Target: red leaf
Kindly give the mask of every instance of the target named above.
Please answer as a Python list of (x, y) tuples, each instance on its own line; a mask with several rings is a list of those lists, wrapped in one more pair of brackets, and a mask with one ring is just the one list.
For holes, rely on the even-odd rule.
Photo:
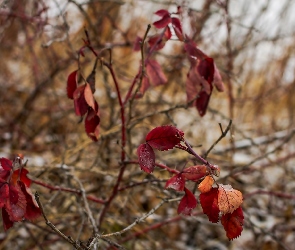
[(68, 98), (72, 99), (74, 98), (73, 96), (75, 89), (76, 91), (77, 85), (77, 78), (76, 80), (78, 70), (73, 71), (68, 77), (67, 82), (67, 94)]
[(184, 39), (181, 25), (180, 20), (177, 18), (173, 17), (172, 20), (172, 25), (176, 35), (180, 41), (183, 41)]
[(137, 36), (135, 41), (133, 45), (133, 50), (136, 51), (140, 51), (141, 49), (141, 44), (143, 39), (141, 37)]
[(218, 188), (212, 188), (209, 192), (203, 193), (200, 194), (200, 201), (203, 211), (204, 214), (206, 214), (211, 222), (216, 223), (219, 221), (219, 217), (218, 198)]
[(146, 142), (152, 147), (159, 150), (163, 151), (171, 149), (177, 145), (182, 141), (184, 134), (182, 131), (173, 126), (170, 126), (166, 125), (164, 126), (156, 127), (147, 134), (146, 138)]
[(165, 46), (166, 42), (162, 37), (161, 39), (159, 35), (155, 35), (155, 36), (150, 37), (148, 41), (148, 43), (151, 48), (155, 46), (154, 50), (155, 48), (155, 50), (159, 50), (163, 48)]
[[(90, 109), (85, 119), (85, 130), (87, 134), (93, 141), (97, 141), (99, 137), (99, 130), (100, 118), (98, 114), (99, 113), (92, 109)], [(96, 106), (95, 103), (94, 106)]]
[(93, 109), (95, 109), (95, 102), (92, 90), (91, 89), (90, 83), (89, 85), (87, 82), (84, 90), (84, 96), (87, 104)]
[(210, 98), (211, 94), (211, 92), (209, 96), (205, 91), (202, 91), (199, 95), (199, 96), (196, 101), (196, 106), (198, 111), (200, 115), (200, 116), (204, 116), (206, 113), (207, 108)]
[(1, 183), (0, 192), (0, 208), (2, 208), (6, 203), (9, 197), (9, 187), (7, 183), (5, 183), (2, 179)]
[(183, 174), (178, 174), (176, 175), (175, 175), (166, 182), (165, 188), (168, 189), (173, 189), (177, 191), (183, 191), (185, 187), (185, 180), (183, 176), (181, 175)]
[(164, 37), (165, 35), (166, 40), (169, 40), (171, 37), (172, 36), (171, 31), (169, 27), (168, 26), (165, 30)]
[(215, 68), (213, 59), (209, 57), (206, 58), (200, 61), (197, 67), (199, 73), (201, 77), (203, 77), (212, 87), (212, 83), (214, 76), (214, 68)]
[(9, 219), (14, 222), (22, 220), (26, 210), (26, 200), (25, 196), (22, 191), (18, 183), (16, 186), (12, 185), (9, 185), (9, 198), (4, 208), (7, 212), (9, 216)]
[(155, 154), (152, 148), (149, 144), (145, 143), (146, 144), (142, 144), (137, 148), (137, 152), (139, 164), (142, 170), (146, 172), (146, 173), (150, 173), (153, 172), (155, 165)]
[(0, 158), (0, 163), (3, 169), (9, 171), (13, 168), (12, 163), (12, 161), (3, 157), (4, 158)]
[(4, 158), (0, 158), (0, 178), (4, 180), (6, 180), (10, 174), (10, 172), (13, 166), (12, 165), (12, 161), (11, 161), (8, 159)]
[(169, 12), (168, 11), (164, 9), (161, 9), (157, 11), (156, 10), (155, 14), (162, 17), (166, 15), (169, 15)]
[(157, 61), (153, 60), (147, 60), (146, 65), (146, 69), (147, 75), (151, 84), (154, 86), (156, 86), (164, 84), (167, 82), (167, 79), (161, 68), (161, 67)]
[(141, 87), (140, 85), (139, 93), (137, 93), (136, 98), (141, 98), (150, 86), (149, 81), (149, 80), (145, 75), (142, 80)]
[(159, 20), (153, 23), (154, 26), (159, 29), (164, 28), (170, 23), (171, 23), (171, 18), (169, 13), (161, 16), (163, 17)]
[(75, 90), (73, 95), (74, 101), (75, 111), (76, 115), (81, 116), (85, 115), (88, 110), (88, 106), (89, 107), (85, 99), (84, 93), (86, 85), (81, 85)]
[(31, 183), (31, 181), (27, 176), (28, 172), (29, 173), (27, 169), (23, 168), (22, 169), (18, 169), (14, 171), (11, 179), (11, 182), (15, 184), (13, 185), (16, 185), (18, 181), (19, 180), (24, 183), (27, 187), (30, 187)]
[(13, 226), (14, 222), (9, 219), (9, 216), (6, 210), (4, 209), (2, 209), (2, 215), (3, 225), (4, 231), (6, 231)]
[(182, 171), (182, 176), (189, 180), (193, 181), (197, 181), (207, 175), (207, 167), (204, 165), (195, 165), (197, 166), (192, 166), (187, 168)]
[(190, 215), (191, 215), (192, 210), (196, 207), (197, 203), (197, 201), (194, 195), (191, 191), (184, 187), (185, 194), (181, 200), (179, 204), (177, 212), (179, 213), (177, 214)]
[(221, 222), (226, 232), (226, 234), (229, 240), (231, 240), (240, 236), (243, 229), (243, 222), (244, 220), (243, 211), (241, 207), (239, 207), (232, 213), (224, 214), (221, 218)]
[(33, 195), (30, 190), (24, 183), (20, 182), (19, 182), (21, 189), (24, 194), (26, 198), (27, 205), (26, 206), (26, 211), (23, 217), (29, 220), (33, 220), (37, 218), (41, 215), (41, 211)]

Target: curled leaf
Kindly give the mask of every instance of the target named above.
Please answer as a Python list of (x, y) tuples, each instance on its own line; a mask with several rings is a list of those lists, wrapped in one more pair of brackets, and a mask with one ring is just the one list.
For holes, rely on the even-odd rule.
[(243, 200), (243, 198), (242, 193), (238, 190), (233, 189), (231, 185), (224, 185), (220, 184), (218, 190), (218, 206), (220, 211), (224, 214), (231, 213), (235, 210), (242, 204)]
[(171, 149), (177, 145), (182, 141), (184, 134), (182, 131), (173, 126), (169, 126), (165, 125), (165, 126), (156, 127), (147, 134), (146, 138), (146, 142), (152, 147), (159, 150), (163, 151)]
[(85, 119), (85, 130), (87, 134), (93, 141), (97, 141), (99, 137), (99, 130), (100, 118), (98, 114), (98, 111), (96, 111), (92, 109), (90, 109)]
[(85, 115), (88, 110), (89, 105), (87, 103), (85, 99), (84, 93), (86, 85), (81, 85), (75, 90), (73, 95), (74, 101), (75, 111), (76, 115), (81, 116)]
[(152, 147), (149, 144), (145, 143), (146, 144), (142, 144), (137, 148), (137, 152), (139, 164), (142, 170), (148, 173), (149, 173), (153, 172), (155, 165), (155, 154)]
[(160, 65), (157, 61), (153, 60), (149, 59), (151, 60), (147, 60), (146, 65), (146, 72), (150, 82), (153, 86), (156, 86), (164, 84), (167, 82), (167, 79)]

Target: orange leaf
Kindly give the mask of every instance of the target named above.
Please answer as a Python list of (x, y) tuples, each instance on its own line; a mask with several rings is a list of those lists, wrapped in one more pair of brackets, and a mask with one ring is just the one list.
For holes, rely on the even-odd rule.
[(94, 111), (95, 109), (95, 103), (92, 91), (90, 86), (89, 83), (86, 83), (85, 89), (84, 92), (84, 96), (87, 103)]
[(206, 176), (203, 181), (199, 184), (198, 189), (199, 189), (201, 193), (205, 193), (211, 190), (212, 186), (214, 182), (214, 179), (210, 176)]
[(220, 184), (218, 190), (218, 206), (220, 211), (224, 214), (231, 213), (235, 210), (241, 205), (243, 201), (243, 197), (241, 192), (237, 190), (233, 189), (231, 185), (224, 185)]

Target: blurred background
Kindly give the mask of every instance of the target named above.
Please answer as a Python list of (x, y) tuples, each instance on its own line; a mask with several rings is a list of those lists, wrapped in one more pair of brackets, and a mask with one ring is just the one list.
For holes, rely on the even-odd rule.
[[(114, 68), (124, 97), (138, 70), (141, 57), (139, 52), (132, 51), (137, 36), (143, 37), (148, 25), (159, 19), (154, 12), (162, 8), (175, 13), (178, 5), (182, 7), (180, 18), (185, 33), (194, 39), (200, 49), (215, 60), (225, 84), (225, 90), (222, 94), (214, 90), (206, 116), (200, 117), (196, 109), (186, 107), (185, 81), (189, 65), (181, 43), (175, 38), (154, 56), (162, 66), (169, 83), (149, 89), (142, 98), (134, 100), (127, 108), (127, 147), (128, 161), (136, 160), (136, 149), (150, 129), (165, 124), (174, 124), (185, 133), (185, 137), (202, 156), (221, 134), (220, 125), (224, 130), (232, 119), (233, 124), (227, 136), (217, 144), (208, 156), (210, 162), (219, 165), (222, 175), (217, 179), (219, 183), (230, 184), (244, 194), (243, 206), (245, 221), (242, 236), (229, 242), (221, 225), (209, 223), (206, 216), (199, 213), (191, 217), (177, 218), (177, 202), (166, 204), (144, 222), (118, 238), (111, 238), (128, 249), (292, 249), (295, 238), (295, 172), (295, 45), (295, 0), (200, 0), (196, 1), (134, 0), (91, 0), (87, 1), (63, 0), (5, 0), (0, 2), (0, 156), (9, 158), (18, 153), (24, 154), (31, 177), (36, 182), (31, 189), (39, 192), (49, 219), (64, 233), (78, 240), (86, 241), (93, 235), (81, 198), (78, 194), (57, 190), (61, 187), (79, 190), (82, 183), (86, 193), (103, 199), (109, 196), (119, 171), (120, 151), (120, 113), (114, 85), (108, 70), (97, 66), (95, 97), (101, 108), (100, 140), (93, 143), (85, 134), (83, 124), (74, 112), (73, 102), (66, 97), (66, 84), (68, 75), (77, 68), (77, 51), (83, 46), (84, 28), (88, 31), (92, 46), (97, 50), (111, 47)], [(157, 170), (151, 175), (144, 174), (137, 165), (128, 165), (122, 184), (122, 191), (113, 202), (102, 226), (103, 233), (112, 233), (124, 228), (154, 207), (166, 196), (180, 197), (178, 193), (169, 192), (163, 188), (170, 175), (164, 171)], [(41, 218), (35, 222), (16, 223), (7, 233), (0, 229), (0, 249), (73, 249), (69, 245), (52, 232)], [(157, 155), (157, 161), (179, 170), (186, 164), (193, 164), (187, 153), (174, 150)], [(92, 54), (86, 51), (80, 62), (81, 69), (86, 74), (90, 73), (95, 60)], [(94, 217), (98, 218), (102, 205), (89, 200), (89, 205)], [(112, 249), (105, 243), (101, 243), (101, 249)], [(154, 35), (157, 31), (153, 26), (148, 35)], [(44, 187), (38, 181), (49, 185)], [(201, 211), (200, 204), (195, 211)]]

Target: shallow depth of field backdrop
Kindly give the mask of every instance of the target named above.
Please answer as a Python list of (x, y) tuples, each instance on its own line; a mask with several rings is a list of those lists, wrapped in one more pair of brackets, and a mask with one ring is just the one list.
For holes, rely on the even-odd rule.
[[(91, 141), (84, 132), (84, 125), (74, 113), (73, 102), (66, 97), (66, 83), (68, 74), (77, 68), (76, 59), (78, 49), (83, 45), (84, 26), (88, 31), (93, 47), (98, 50), (107, 47), (112, 48), (114, 66), (122, 92), (125, 93), (137, 71), (141, 52), (133, 52), (133, 44), (137, 36), (143, 36), (148, 25), (158, 19), (153, 13), (160, 9), (167, 9), (172, 12), (182, 5), (183, 31), (192, 36), (200, 49), (214, 59), (222, 75), (225, 86), (225, 93), (213, 92), (206, 115), (201, 118), (195, 108), (186, 108), (185, 78), (189, 65), (178, 41), (169, 41), (156, 57), (161, 64), (168, 79), (168, 84), (149, 89), (141, 99), (136, 99), (130, 109), (127, 126), (127, 144), (126, 151), (129, 160), (136, 159), (136, 147), (144, 141), (145, 135), (154, 127), (166, 124), (176, 125), (200, 154), (205, 153), (220, 135), (219, 122), (225, 129), (231, 119), (233, 123), (230, 131), (224, 139), (216, 145), (208, 157), (211, 162), (219, 165), (221, 172), (218, 181), (231, 185), (242, 192), (244, 196), (243, 208), (245, 219), (242, 236), (229, 242), (221, 225), (209, 223), (207, 217), (201, 213), (191, 217), (177, 218), (177, 202), (165, 204), (144, 222), (120, 236), (111, 239), (129, 249), (294, 249), (295, 233), (295, 149), (294, 145), (295, 121), (295, 1), (261, 0), (197, 0), (193, 1), (113, 0), (108, 1), (96, 0), (85, 1), (63, 0), (10, 0), (0, 2), (0, 156), (9, 158), (18, 153), (24, 154), (31, 177), (36, 182), (31, 188), (33, 192), (38, 191), (46, 213), (51, 222), (65, 234), (83, 241), (88, 240), (93, 232), (81, 196), (67, 190), (79, 190), (83, 187), (87, 195), (103, 199), (109, 195), (119, 173), (120, 143), (119, 108), (116, 97), (115, 87), (108, 71), (101, 66), (97, 66), (95, 99), (99, 102), (101, 113), (100, 138), (98, 142)], [(122, 185), (141, 183), (130, 188), (123, 189), (112, 203), (101, 226), (103, 233), (112, 233), (124, 228), (157, 205), (166, 195), (174, 193), (163, 189), (169, 174), (158, 169), (151, 175), (147, 175), (136, 165), (127, 165)], [(0, 249), (70, 249), (74, 248), (58, 236), (39, 217), (38, 221), (17, 223), (7, 233), (0, 229)], [(172, 150), (157, 155), (157, 161), (180, 170), (189, 159), (188, 154)], [(83, 70), (89, 73), (94, 63), (93, 57), (87, 51), (81, 62)], [(89, 208), (97, 221), (102, 205), (89, 199)], [(108, 249), (109, 245), (102, 241), (100, 249)], [(148, 35), (155, 34), (156, 30), (153, 26)], [(194, 211), (202, 211), (199, 204)]]

